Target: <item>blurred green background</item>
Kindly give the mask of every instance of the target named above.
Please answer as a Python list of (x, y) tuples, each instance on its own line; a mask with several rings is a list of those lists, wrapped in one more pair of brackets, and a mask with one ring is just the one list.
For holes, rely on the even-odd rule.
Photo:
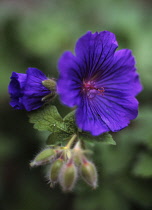
[[(58, 210), (62, 209), (71, 210), (152, 210), (152, 108), (151, 104), (152, 100), (152, 2), (147, 0), (104, 0), (72, 0), (1, 0), (0, 3), (0, 175), (0, 209), (5, 210)], [(38, 132), (28, 122), (26, 112), (13, 110), (9, 105), (9, 96), (7, 92), (7, 88), (12, 71), (25, 73), (25, 70), (29, 67), (37, 67), (49, 76), (57, 77), (57, 60), (64, 50), (74, 50), (74, 46), (77, 39), (88, 30), (95, 31), (109, 30), (116, 34), (119, 45), (119, 49), (124, 48), (131, 48), (136, 58), (138, 71), (140, 73), (144, 90), (138, 97), (140, 102), (138, 118), (131, 123), (131, 125), (113, 136), (117, 143), (117, 146), (110, 146), (101, 144), (94, 146), (94, 152), (93, 159), (97, 167), (99, 175), (99, 186), (96, 191), (79, 181), (74, 192), (67, 194), (61, 192), (60, 188), (50, 189), (44, 176), (45, 172), (45, 168), (36, 168), (31, 170), (29, 167), (29, 161), (44, 147), (46, 134)], [(63, 116), (68, 108), (63, 108), (58, 104), (59, 110)]]

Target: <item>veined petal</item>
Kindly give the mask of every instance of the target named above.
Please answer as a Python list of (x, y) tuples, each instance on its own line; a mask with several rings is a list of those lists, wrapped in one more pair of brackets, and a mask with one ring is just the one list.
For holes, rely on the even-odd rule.
[(43, 97), (46, 96), (52, 92), (46, 88), (42, 83), (43, 80), (47, 80), (47, 77), (39, 70), (35, 68), (28, 68), (27, 72), (26, 70), (27, 76), (26, 84), (24, 90), (24, 95), (22, 99), (22, 102), (26, 110), (29, 111), (36, 109), (37, 109), (43, 105), (44, 103), (42, 100)]
[(82, 78), (80, 69), (81, 67), (78, 63), (76, 57), (70, 52), (65, 52), (60, 59), (59, 62), (58, 67), (59, 65), (60, 74), (59, 78), (57, 82), (57, 91), (60, 95), (61, 99), (64, 104), (69, 106), (72, 107), (78, 104), (79, 104), (80, 99), (79, 96), (81, 88), (81, 83)]
[(136, 118), (138, 113), (138, 101), (133, 97), (127, 97), (122, 94), (121, 92), (118, 94), (113, 94), (106, 96), (107, 97), (98, 95), (92, 100), (86, 100), (86, 101), (82, 103), (82, 105), (78, 107), (76, 118), (77, 123), (80, 128), (86, 131), (90, 131), (93, 135), (98, 135), (104, 132), (112, 131), (114, 132), (118, 131), (122, 129), (128, 125), (132, 119)]
[(49, 94), (50, 92), (47, 88), (42, 85), (42, 81), (47, 79), (47, 77), (39, 70), (35, 68), (28, 68), (27, 72), (26, 70), (27, 76), (26, 85), (24, 90), (24, 94), (26, 95), (33, 96), (39, 96), (37, 95), (41, 96)]
[(76, 113), (76, 122), (79, 128), (80, 128), (85, 131), (88, 131), (92, 133), (92, 135), (98, 135), (102, 133), (110, 131), (110, 129), (102, 119), (100, 116), (100, 112), (96, 110), (96, 104), (92, 105), (88, 99), (84, 97), (82, 101), (80, 106), (78, 106)]
[(31, 77), (30, 78), (28, 78), (32, 80), (32, 77), (34, 82), (35, 81), (37, 80), (38, 81), (36, 82), (46, 80), (47, 78), (45, 74), (43, 72), (36, 68), (29, 67), (26, 72), (27, 75)]
[(114, 55), (114, 53), (118, 45), (114, 34), (108, 31), (104, 31), (99, 33), (97, 32), (93, 34), (90, 32), (87, 33), (83, 36), (77, 41), (75, 50), (76, 54), (76, 57), (80, 58), (83, 62), (85, 65), (85, 69), (84, 68), (83, 71), (85, 70), (86, 75), (86, 77), (91, 78), (89, 77), (94, 77), (98, 71), (102, 71), (104, 67), (105, 68), (110, 64)]
[(135, 60), (132, 54), (131, 50), (123, 49), (124, 50), (120, 50), (115, 53), (113, 61), (111, 66), (103, 71), (98, 73), (98, 77), (97, 86), (98, 86), (102, 85), (105, 89), (105, 91), (110, 89), (111, 90), (121, 90), (121, 91), (129, 94), (130, 95), (136, 95), (142, 90), (142, 86), (140, 82), (138, 73), (136, 71), (135, 64)]
[(99, 109), (101, 114), (100, 115), (111, 131), (115, 132), (120, 130), (127, 126), (130, 122), (130, 120), (132, 120), (136, 118), (138, 114), (138, 102), (135, 97), (131, 96), (126, 96), (120, 92), (114, 92), (110, 94), (105, 96), (100, 96), (98, 95), (94, 100), (94, 104), (96, 104), (96, 108), (98, 111)]
[(39, 108), (45, 103), (43, 102), (42, 101), (42, 96), (38, 96), (36, 97), (24, 95), (22, 99), (22, 101), (26, 110), (27, 111), (31, 111)]

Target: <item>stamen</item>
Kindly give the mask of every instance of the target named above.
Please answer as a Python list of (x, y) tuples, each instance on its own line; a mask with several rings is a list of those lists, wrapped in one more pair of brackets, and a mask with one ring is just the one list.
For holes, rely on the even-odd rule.
[(105, 91), (104, 87), (100, 87), (102, 88), (97, 88), (97, 89), (100, 93), (97, 95), (102, 95), (103, 96)]
[(97, 92), (98, 90), (97, 95), (102, 95), (103, 96), (105, 91), (104, 87), (96, 88), (95, 86), (95, 82), (91, 81), (85, 82), (84, 80), (82, 88), (83, 92), (87, 93), (88, 95), (91, 95), (89, 94), (88, 93), (90, 93), (91, 90), (96, 90)]

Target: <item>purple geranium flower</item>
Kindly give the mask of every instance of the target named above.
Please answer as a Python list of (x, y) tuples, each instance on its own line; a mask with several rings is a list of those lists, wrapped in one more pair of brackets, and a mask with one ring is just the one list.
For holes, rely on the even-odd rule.
[(35, 68), (28, 68), (25, 74), (13, 72), (12, 74), (10, 83), (8, 89), (11, 99), (10, 105), (15, 109), (25, 109), (28, 111), (34, 110), (37, 109), (43, 105), (46, 97), (50, 95), (51, 95), (51, 90), (44, 86), (43, 82), (49, 80), (41, 71)]
[(90, 32), (87, 33), (78, 40), (76, 44), (75, 51), (76, 55), (75, 56), (70, 52), (65, 52), (59, 60), (59, 66), (60, 76), (57, 85), (61, 100), (64, 104), (70, 106), (70, 107), (77, 106), (76, 117), (76, 122), (79, 128), (86, 131), (90, 131), (94, 135), (98, 135), (104, 132), (112, 131), (115, 132), (127, 126), (131, 120), (137, 117), (138, 111), (138, 102), (135, 97), (142, 89), (135, 66), (135, 61), (131, 51), (127, 49), (116, 51), (118, 45), (114, 34), (108, 31), (104, 31), (99, 33), (97, 32), (93, 34)]

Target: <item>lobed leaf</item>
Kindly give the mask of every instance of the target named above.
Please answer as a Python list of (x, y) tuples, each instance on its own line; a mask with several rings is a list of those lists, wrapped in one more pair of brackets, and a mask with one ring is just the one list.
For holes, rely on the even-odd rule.
[(75, 123), (75, 110), (71, 112), (66, 115), (63, 119), (63, 120), (65, 124), (66, 130), (67, 128), (68, 133), (71, 133), (72, 134), (77, 132), (78, 130), (78, 129)]
[(69, 129), (70, 125), (67, 118), (64, 120), (63, 120), (58, 111), (56, 107), (52, 105), (50, 106), (46, 106), (42, 108), (35, 111), (30, 112), (29, 114), (30, 122), (34, 124), (34, 128), (40, 131), (49, 131), (53, 133), (59, 133), (63, 132), (70, 133), (72, 132), (72, 127), (71, 125), (71, 129)]

